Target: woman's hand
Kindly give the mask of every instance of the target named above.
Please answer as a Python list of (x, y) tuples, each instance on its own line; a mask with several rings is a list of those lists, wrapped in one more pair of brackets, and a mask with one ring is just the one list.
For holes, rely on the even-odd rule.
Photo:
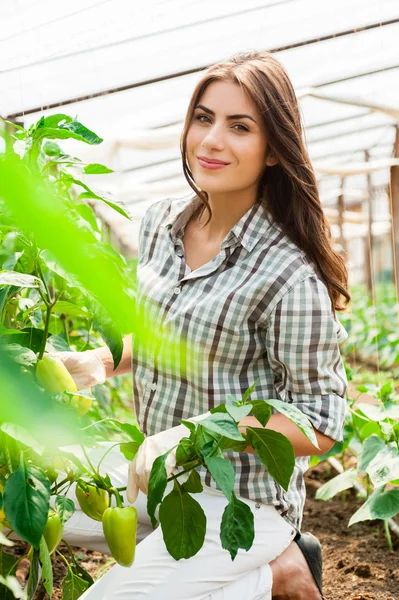
[[(135, 457), (131, 462), (129, 468), (127, 491), (127, 498), (130, 503), (134, 503), (137, 498), (139, 489), (145, 494), (148, 495), (148, 484), (152, 466), (156, 458), (173, 448), (166, 459), (165, 464), (167, 479), (171, 476), (176, 466), (176, 449), (181, 439), (190, 435), (188, 428), (183, 425), (179, 425), (158, 433), (152, 436), (147, 437), (141, 445)], [(208, 411), (207, 413), (186, 420), (195, 423), (204, 419), (210, 415)]]
[(78, 390), (86, 389), (98, 384), (103, 383), (106, 379), (106, 371), (103, 362), (94, 349), (81, 352), (60, 352), (50, 353), (50, 356), (61, 360), (74, 380)]

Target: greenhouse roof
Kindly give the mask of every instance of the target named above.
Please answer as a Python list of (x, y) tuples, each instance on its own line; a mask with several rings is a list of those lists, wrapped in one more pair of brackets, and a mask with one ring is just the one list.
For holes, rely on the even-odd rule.
[(0, 39), (0, 116), (30, 125), (42, 114), (61, 113), (76, 115), (81, 122), (105, 139), (99, 147), (90, 147), (69, 140), (61, 147), (88, 162), (101, 162), (116, 170), (115, 174), (95, 177), (95, 186), (109, 191), (127, 205), (131, 213), (142, 214), (149, 202), (159, 197), (190, 191), (183, 175), (179, 147), (179, 138), (190, 95), (203, 69), (238, 51), (260, 49), (272, 51), (288, 71), (300, 100), (309, 152), (318, 176), (323, 203), (334, 204), (344, 175), (348, 198), (356, 196), (353, 190), (368, 190), (364, 161), (368, 151), (373, 185), (382, 186), (388, 183), (396, 125), (399, 120), (399, 6), (397, 0), (339, 0), (324, 2), (317, 0), (227, 0), (194, 2), (189, 0), (149, 0), (140, 4), (123, 0), (71, 0), (67, 3), (21, 0), (2, 7)]

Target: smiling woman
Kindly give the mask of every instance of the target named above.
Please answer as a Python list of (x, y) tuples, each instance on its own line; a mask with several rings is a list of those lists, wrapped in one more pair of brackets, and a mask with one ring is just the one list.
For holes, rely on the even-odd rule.
[[(174, 478), (168, 497), (175, 495), (196, 507), (195, 531), (206, 524), (204, 544), (189, 560), (176, 562), (166, 543), (175, 532), (174, 542), (180, 549), (186, 546), (177, 511), (139, 543), (134, 564), (127, 569), (117, 565), (86, 591), (81, 600), (142, 598), (148, 600), (272, 600), (321, 600), (321, 550), (316, 538), (300, 534), (305, 496), (304, 474), (309, 465), (309, 455), (325, 453), (342, 436), (347, 382), (338, 343), (347, 337), (334, 312), (343, 309), (341, 299), (348, 300), (346, 264), (333, 247), (330, 229), (319, 199), (315, 175), (303, 141), (299, 106), (290, 80), (282, 65), (267, 52), (240, 53), (208, 69), (194, 89), (182, 131), (181, 148), (184, 174), (194, 192), (181, 198), (166, 198), (154, 203), (144, 216), (140, 230), (137, 275), (137, 303), (148, 321), (155, 322), (164, 336), (163, 345), (176, 340), (187, 342), (188, 352), (173, 349), (173, 367), (164, 360), (155, 343), (146, 354), (139, 339), (132, 337), (131, 358), (136, 416), (140, 429), (146, 436), (128, 470), (112, 452), (106, 456), (116, 467), (107, 471), (116, 478), (128, 479), (127, 498), (137, 507), (139, 527), (149, 523), (145, 507), (151, 469), (159, 458), (172, 469), (179, 463), (176, 448), (189, 431), (179, 421), (190, 420), (195, 432), (205, 429), (198, 422), (210, 411), (219, 412), (227, 399), (241, 399), (255, 393), (252, 402), (273, 405), (266, 419), (253, 408), (243, 414), (240, 403), (237, 420), (245, 439), (240, 446), (223, 451), (234, 477), (234, 493), (227, 493), (225, 481), (218, 480), (206, 459), (224, 460), (222, 451), (209, 439), (213, 451), (195, 465), (198, 488), (188, 483), (188, 490)], [(250, 443), (257, 437), (266, 436), (273, 463), (265, 466), (256, 443)], [(275, 478), (283, 460), (291, 461), (292, 470), (285, 484)], [(288, 441), (290, 456), (277, 461), (275, 451)], [(250, 548), (245, 540), (252, 521), (256, 535)], [(296, 409), (299, 420), (293, 423), (287, 415)], [(235, 546), (234, 563), (225, 550)], [(188, 493), (200, 491), (197, 504)], [(256, 382), (256, 390), (245, 393)], [(311, 432), (304, 433), (305, 421)], [(126, 343), (127, 363), (130, 344)], [(164, 526), (169, 532), (163, 540)]]

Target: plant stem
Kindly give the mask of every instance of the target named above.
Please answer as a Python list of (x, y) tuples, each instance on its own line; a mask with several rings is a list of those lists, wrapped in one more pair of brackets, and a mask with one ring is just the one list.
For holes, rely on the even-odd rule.
[(191, 467), (180, 472), (174, 475), (167, 479), (168, 482), (173, 480), (176, 479), (182, 475), (191, 471), (192, 469), (201, 464), (199, 460), (196, 465), (191, 466)]
[(57, 493), (57, 492), (63, 485), (69, 481), (69, 477), (67, 477), (57, 484), (57, 482), (53, 488), (52, 487), (51, 493), (52, 495)]
[(47, 340), (48, 331), (50, 322), (51, 314), (52, 309), (53, 305), (47, 305), (46, 312), (46, 317), (45, 324), (42, 341), (40, 350), (38, 358), (40, 361), (43, 357)]
[(96, 470), (94, 466), (90, 460), (86, 451), (85, 447), (81, 444), (80, 447), (81, 445), (82, 450), (87, 461), (90, 467), (95, 474), (96, 475), (98, 476), (99, 475), (97, 470)]
[(119, 445), (124, 442), (119, 442), (114, 444), (109, 448), (107, 450), (101, 458), (98, 464), (97, 469), (97, 473), (99, 473), (100, 467), (101, 464), (104, 459), (111, 450), (115, 447)]
[(384, 527), (385, 535), (387, 540), (388, 546), (391, 551), (393, 550), (393, 547), (391, 535), (389, 527), (388, 521), (386, 518), (384, 521)]

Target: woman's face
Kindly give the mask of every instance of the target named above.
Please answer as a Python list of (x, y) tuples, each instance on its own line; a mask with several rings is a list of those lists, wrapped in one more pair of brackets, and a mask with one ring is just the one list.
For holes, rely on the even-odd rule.
[[(266, 165), (277, 163), (273, 158), (266, 160), (267, 146), (266, 135), (263, 121), (254, 104), (236, 82), (214, 81), (208, 85), (196, 106), (187, 136), (187, 160), (195, 182), (199, 188), (211, 194), (244, 190), (253, 187), (255, 194)], [(211, 169), (199, 157), (218, 160), (228, 164), (221, 168)]]

